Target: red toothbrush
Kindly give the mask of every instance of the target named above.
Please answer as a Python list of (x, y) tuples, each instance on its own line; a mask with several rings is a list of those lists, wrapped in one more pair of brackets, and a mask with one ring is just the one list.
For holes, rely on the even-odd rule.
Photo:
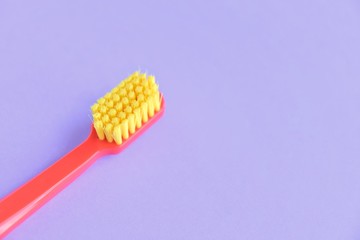
[(158, 86), (155, 82), (154, 77), (136, 72), (131, 75), (118, 86), (98, 101), (92, 108), (94, 123), (91, 127), (91, 131), (89, 137), (81, 144), (51, 166), (0, 201), (0, 239), (2, 238), (53, 197), (73, 181), (100, 157), (109, 154), (115, 154), (119, 153), (144, 132), (148, 128), (153, 124), (163, 115), (165, 106), (164, 100), (158, 90)]

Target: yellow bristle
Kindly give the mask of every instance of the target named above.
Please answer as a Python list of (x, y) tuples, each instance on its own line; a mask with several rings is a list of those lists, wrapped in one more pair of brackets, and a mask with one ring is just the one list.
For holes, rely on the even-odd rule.
[(99, 105), (103, 105), (104, 104), (106, 100), (103, 98), (99, 98), (101, 99), (97, 99), (99, 100), (97, 101)]
[(135, 99), (136, 95), (135, 95), (134, 91), (130, 91), (128, 94), (129, 99), (131, 100)]
[(117, 111), (115, 110), (117, 109), (110, 109), (108, 113), (109, 116), (112, 117), (116, 116)]
[(113, 95), (111, 93), (107, 93), (104, 97), (106, 99), (111, 99), (111, 95)]
[(130, 114), (128, 117), (129, 129), (129, 131), (132, 135), (135, 131), (135, 118), (134, 114)]
[(121, 101), (123, 105), (123, 106), (127, 106), (129, 103), (129, 99), (127, 97), (123, 97), (121, 100)]
[(119, 92), (123, 90), (120, 89), (123, 89), (126, 83), (127, 79), (124, 80), (118, 85), (119, 89), (120, 87)]
[(140, 93), (139, 95), (138, 93), (137, 100), (139, 102), (141, 102), (145, 100), (144, 94)]
[(139, 107), (139, 102), (136, 100), (132, 100), (131, 105), (132, 108), (134, 109)]
[(140, 82), (139, 78), (135, 78), (133, 81), (134, 85), (139, 85), (140, 83)]
[(118, 117), (117, 119), (116, 117), (112, 119), (111, 122), (113, 125), (114, 126), (115, 126), (119, 125), (120, 121)]
[(112, 98), (114, 102), (118, 102), (120, 100), (120, 96), (118, 94), (114, 93)]
[(106, 113), (107, 111), (107, 107), (105, 106), (101, 106), (99, 112), (102, 113)]
[(141, 110), (142, 109), (138, 108), (134, 110), (135, 117), (136, 127), (139, 128), (142, 126), (142, 119)]
[(154, 84), (152, 84), (150, 88), (153, 93), (158, 92), (158, 86), (155, 82)]
[(102, 122), (104, 123), (108, 123), (110, 121), (110, 117), (108, 115), (104, 115), (102, 118)]
[(145, 90), (148, 89), (149, 85), (148, 81), (146, 79), (142, 81), (141, 84)]
[(143, 92), (146, 98), (147, 97), (151, 95), (151, 90), (149, 89), (145, 89)]
[(126, 85), (126, 90), (129, 92), (133, 90), (134, 87), (133, 84), (129, 83)]
[(127, 106), (124, 110), (124, 111), (128, 116), (131, 112), (132, 114), (132, 108), (129, 106)]
[(148, 104), (145, 102), (143, 102), (141, 106), (142, 116), (142, 120), (144, 123), (148, 121)]
[(122, 87), (119, 91), (119, 96), (121, 97), (125, 97), (127, 93), (125, 89), (123, 88)]
[(149, 117), (152, 117), (154, 114), (155, 108), (154, 110), (154, 105), (153, 98), (151, 97), (149, 97), (147, 102), (148, 104), (148, 113)]
[(121, 128), (121, 126), (119, 125), (115, 127), (113, 133), (113, 137), (116, 143), (117, 145), (118, 143), (118, 145), (122, 143), (122, 139)]
[(121, 102), (118, 102), (115, 106), (116, 111), (119, 112), (122, 110), (122, 106), (123, 107)]
[(148, 79), (149, 84), (155, 84), (155, 77), (153, 76), (149, 76)]
[(96, 113), (97, 112), (99, 108), (99, 104), (96, 103), (91, 107), (92, 113)]
[(103, 129), (103, 123), (101, 121), (98, 121), (94, 122), (94, 127), (98, 136), (100, 140), (104, 140), (105, 137)]
[(154, 103), (155, 111), (159, 111), (160, 109), (160, 104), (161, 104), (160, 100), (160, 96), (159, 92), (155, 92), (157, 93), (154, 93), (153, 97), (154, 99)]
[(137, 131), (137, 130), (160, 110), (161, 104), (160, 94), (154, 76), (147, 76), (145, 73), (135, 72), (127, 78), (97, 101), (91, 108), (92, 115), (96, 132), (100, 140), (106, 140), (109, 142), (114, 142), (119, 145)]
[(140, 74), (140, 73), (141, 72), (137, 71), (135, 72), (130, 76), (133, 78), (139, 78)]
[(112, 92), (113, 94), (118, 92), (119, 91), (119, 87), (115, 87), (111, 90), (111, 94)]
[(120, 112), (119, 112), (117, 116), (118, 116), (118, 117), (121, 121), (125, 119), (126, 117), (126, 113), (122, 111)]
[(97, 112), (93, 114), (93, 120), (96, 121), (101, 119), (101, 113)]
[(128, 124), (128, 119), (124, 119), (121, 124), (121, 130), (123, 138), (126, 139), (129, 137)]
[(147, 74), (143, 73), (139, 75), (139, 78), (140, 82), (145, 82), (146, 80), (146, 75)]
[(141, 86), (137, 86), (135, 89), (136, 94), (138, 94), (142, 93), (143, 87)]
[(107, 124), (104, 130), (106, 138), (108, 142), (112, 142), (113, 140), (112, 134), (113, 126), (113, 125), (109, 123), (110, 124)]
[(108, 100), (106, 103), (106, 105), (108, 108), (112, 108), (114, 105), (114, 104), (112, 100)]

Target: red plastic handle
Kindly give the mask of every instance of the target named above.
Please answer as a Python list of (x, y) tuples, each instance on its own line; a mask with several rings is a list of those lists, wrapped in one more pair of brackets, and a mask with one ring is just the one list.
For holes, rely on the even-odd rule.
[(162, 97), (161, 109), (158, 112), (131, 135), (120, 145), (99, 140), (97, 137), (95, 129), (92, 126), (90, 136), (85, 141), (73, 150), (37, 176), (0, 201), (0, 240), (12, 230), (69, 184), (88, 168), (95, 160), (104, 155), (111, 154), (115, 154), (120, 152), (124, 149), (162, 116), (165, 108), (165, 103)]
[(43, 205), (57, 193), (63, 189), (90, 166), (101, 155), (93, 138), (89, 137), (89, 138), (73, 150), (37, 176), (3, 199), (0, 203), (0, 238), (4, 236), (16, 226), (19, 224), (35, 211)]

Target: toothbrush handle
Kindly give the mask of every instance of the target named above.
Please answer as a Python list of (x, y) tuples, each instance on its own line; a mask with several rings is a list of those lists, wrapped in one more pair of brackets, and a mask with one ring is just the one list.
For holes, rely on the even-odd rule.
[(97, 147), (96, 141), (93, 141), (89, 138), (69, 153), (41, 173), (0, 201), (0, 239), (1, 239), (14, 228), (18, 225), (74, 180), (92, 164), (97, 158), (101, 156), (100, 152)]

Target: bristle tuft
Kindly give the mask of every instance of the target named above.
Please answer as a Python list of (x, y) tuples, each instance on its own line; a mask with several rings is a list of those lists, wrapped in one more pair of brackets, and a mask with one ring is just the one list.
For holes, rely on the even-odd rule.
[(94, 122), (94, 127), (100, 140), (106, 140), (109, 142), (114, 142), (119, 145), (125, 140), (138, 129), (159, 111), (161, 106), (161, 96), (154, 76), (144, 74), (137, 71), (131, 75), (97, 101), (91, 108), (91, 110)]

